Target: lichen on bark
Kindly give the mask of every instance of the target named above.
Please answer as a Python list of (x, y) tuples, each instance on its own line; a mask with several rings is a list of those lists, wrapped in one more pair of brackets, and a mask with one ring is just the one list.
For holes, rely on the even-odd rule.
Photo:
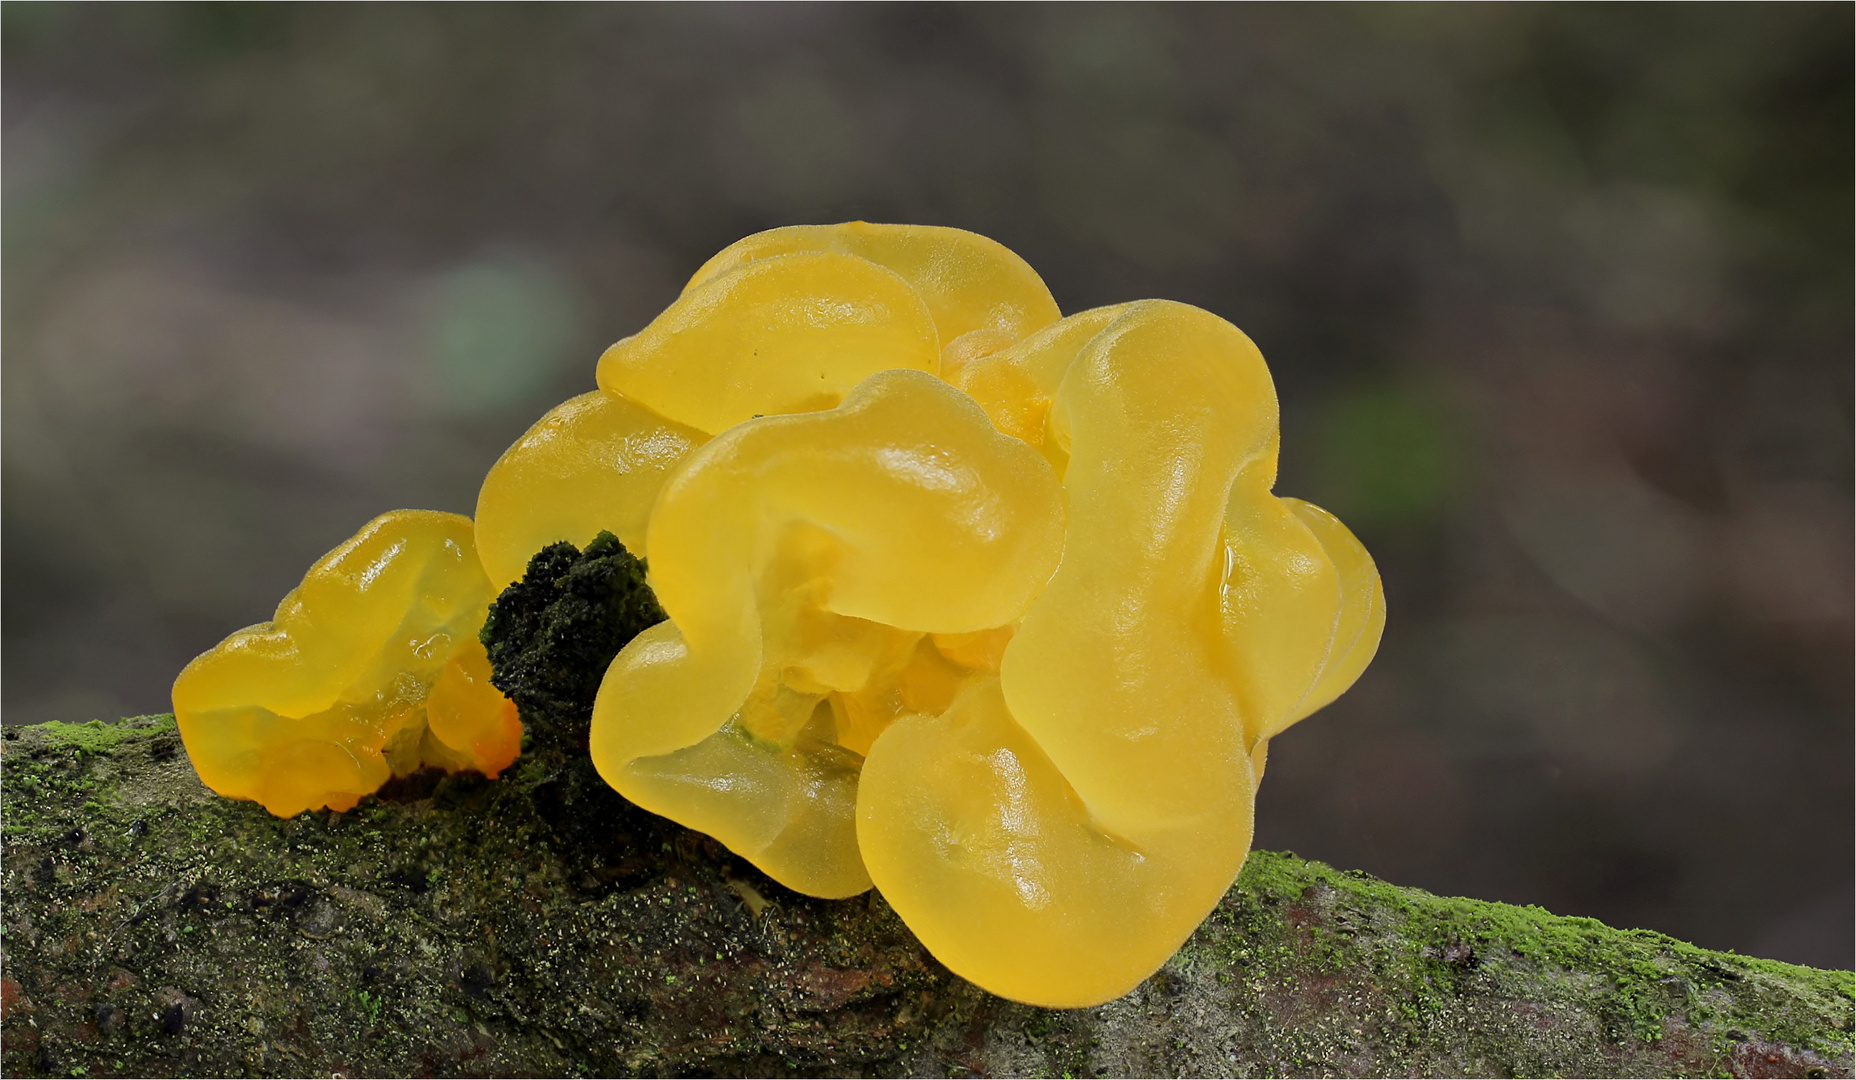
[(531, 739), (524, 759), (501, 780), (425, 774), (394, 783), (352, 811), (275, 819), (254, 804), (215, 798), (192, 774), (171, 717), (9, 729), (0, 743), (0, 813), (4, 818), (0, 1063), (7, 1075), (1387, 1075), (1828, 1076), (1852, 1071), (1852, 973), (1823, 971), (1705, 950), (1659, 935), (1500, 904), (1438, 897), (1279, 853), (1255, 851), (1235, 886), (1177, 955), (1129, 996), (1091, 1010), (1047, 1011), (994, 998), (950, 974), (923, 950), (878, 894), (827, 902), (788, 892), (711, 840), (637, 809), (600, 784), (575, 742), (604, 662), (652, 611), (638, 565), (613, 544), (549, 550), (502, 600), (489, 632), (500, 684), (522, 704)]

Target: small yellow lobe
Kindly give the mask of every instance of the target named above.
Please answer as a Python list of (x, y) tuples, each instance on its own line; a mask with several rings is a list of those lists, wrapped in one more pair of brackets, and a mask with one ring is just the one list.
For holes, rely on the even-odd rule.
[(396, 511), (376, 518), (310, 568), (302, 583), (282, 600), (272, 620), (238, 631), (188, 665), (173, 685), (173, 703), (184, 744), (204, 784), (224, 796), (258, 801), (279, 817), (312, 809), (348, 810), (390, 778), (427, 766), (477, 770), (493, 777), (519, 754), (521, 729), (513, 704), (488, 683), (489, 664), (477, 636), (493, 593), (476, 555), (469, 518), (427, 511)]

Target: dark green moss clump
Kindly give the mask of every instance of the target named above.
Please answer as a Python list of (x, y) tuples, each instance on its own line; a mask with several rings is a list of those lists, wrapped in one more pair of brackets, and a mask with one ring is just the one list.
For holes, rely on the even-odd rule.
[(592, 894), (634, 882), (645, 869), (639, 852), (653, 852), (681, 829), (625, 801), (595, 773), (587, 751), (591, 711), (606, 670), (621, 648), (641, 631), (667, 618), (645, 580), (646, 566), (608, 532), (601, 532), (582, 552), (566, 542), (548, 546), (533, 556), (522, 579), (508, 587), (493, 604), (481, 635), (492, 666), (492, 683), (516, 702), (524, 727), (523, 755), (514, 770), (579, 890)]
[(590, 712), (602, 678), (614, 655), (638, 633), (667, 618), (646, 581), (646, 563), (630, 554), (610, 532), (601, 532), (582, 552), (567, 542), (547, 546), (532, 558), (522, 579), (508, 587), (492, 605), (481, 635), (493, 669), (492, 682), (519, 705), (525, 725), (525, 753), (552, 751), (584, 755)]

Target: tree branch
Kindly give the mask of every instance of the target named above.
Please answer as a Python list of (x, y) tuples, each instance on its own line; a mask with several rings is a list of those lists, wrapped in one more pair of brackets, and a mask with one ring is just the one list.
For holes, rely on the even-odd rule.
[(1849, 1075), (1852, 1065), (1852, 975), (1706, 951), (1663, 936), (1494, 903), (1441, 898), (1277, 853), (1255, 852), (1237, 885), (1167, 967), (1123, 1000), (1066, 1013), (996, 999), (947, 973), (918, 944), (877, 894), (831, 903), (790, 893), (707, 839), (622, 803), (559, 799), (561, 779), (539, 758), (499, 781), (426, 775), (399, 782), (348, 814), (312, 812), (287, 821), (208, 793), (194, 777), (169, 716), (107, 724), (7, 729), (0, 806), (5, 815), (3, 1061), (7, 1075), (853, 1074), (1178, 1075)]

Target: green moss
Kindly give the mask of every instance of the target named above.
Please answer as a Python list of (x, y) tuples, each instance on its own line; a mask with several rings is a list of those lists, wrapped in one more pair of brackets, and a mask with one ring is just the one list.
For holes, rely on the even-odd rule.
[[(1823, 970), (1714, 952), (1650, 931), (1619, 931), (1590, 918), (1557, 916), (1541, 908), (1438, 896), (1273, 852), (1253, 852), (1238, 885), (1264, 905), (1239, 920), (1244, 942), (1228, 959), (1286, 972), (1331, 972), (1372, 968), (1397, 982), (1404, 993), (1395, 1010), (1414, 1026), (1445, 1011), (1473, 970), (1504, 970), (1504, 978), (1539, 981), (1542, 1000), (1579, 996), (1598, 1013), (1612, 1037), (1655, 1043), (1667, 1037), (1669, 1017), (1709, 1031), (1723, 1056), (1735, 1032), (1752, 1032), (1767, 1041), (1805, 1048), (1832, 1059), (1851, 1053), (1852, 1032), (1822, 1023), (1856, 996), (1856, 973)], [(1299, 933), (1285, 935), (1274, 910), (1296, 904), (1315, 905), (1344, 928), (1339, 936), (1315, 918)], [(1601, 982), (1596, 995), (1552, 985), (1554, 972), (1573, 972)], [(1361, 941), (1349, 942), (1346, 927), (1357, 921)], [(1725, 1010), (1714, 1008), (1709, 998), (1731, 1003)]]
[(635, 634), (667, 618), (646, 581), (647, 564), (631, 555), (610, 532), (601, 532), (582, 552), (566, 542), (550, 545), (532, 557), (522, 579), (510, 585), (491, 605), (481, 635), (493, 670), (492, 683), (520, 706), (525, 728), (525, 752), (545, 750), (569, 756), (584, 756), (591, 705), (612, 659)]
[(80, 724), (74, 724), (52, 721), (37, 726), (54, 742), (85, 753), (102, 753), (113, 749), (125, 741), (146, 737), (175, 729), (176, 722), (173, 714), (156, 714), (125, 719), (112, 723), (96, 720)]

